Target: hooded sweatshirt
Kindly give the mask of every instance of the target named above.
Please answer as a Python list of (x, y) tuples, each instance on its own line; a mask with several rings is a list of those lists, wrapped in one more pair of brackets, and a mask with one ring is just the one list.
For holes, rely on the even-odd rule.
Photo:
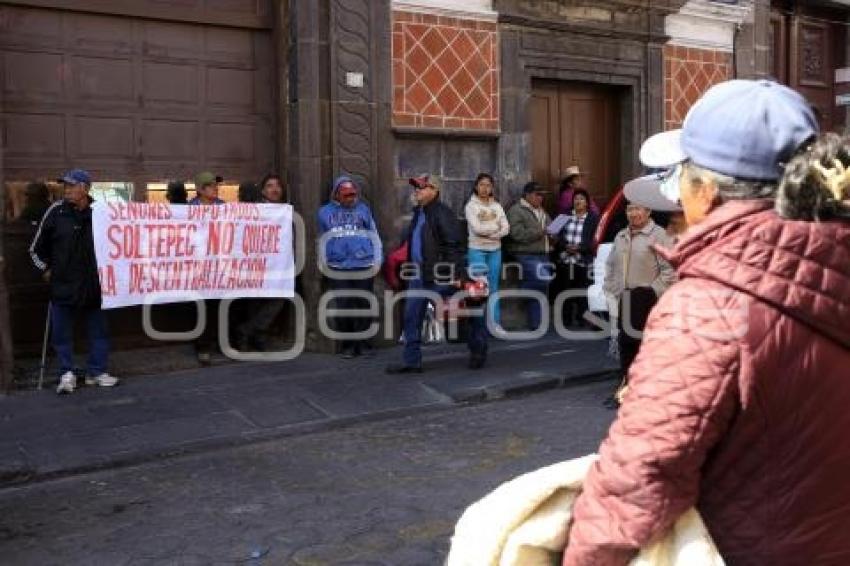
[(331, 234), (326, 241), (324, 250), (327, 263), (331, 269), (346, 270), (356, 270), (369, 269), (382, 260), (382, 246), (370, 208), (358, 198), (353, 207), (345, 207), (338, 202), (338, 191), (341, 184), (349, 181), (359, 193), (359, 188), (349, 176), (340, 176), (334, 181), (329, 202), (318, 210), (319, 235)]
[(465, 215), (468, 227), (468, 248), (492, 251), (500, 249), (502, 237), (507, 236), (510, 230), (507, 218), (501, 204), (492, 198), (487, 202), (482, 201), (477, 195), (473, 194), (465, 207)]

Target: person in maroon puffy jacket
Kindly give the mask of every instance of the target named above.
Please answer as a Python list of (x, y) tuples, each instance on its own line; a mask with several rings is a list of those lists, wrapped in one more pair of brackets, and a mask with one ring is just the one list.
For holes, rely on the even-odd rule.
[(562, 565), (626, 565), (639, 549), (669, 529), (682, 512), (695, 505), (727, 565), (850, 565), (850, 483), (845, 478), (850, 466), (850, 378), (850, 190), (850, 139), (829, 134), (818, 139), (816, 120), (804, 98), (786, 87), (767, 81), (732, 81), (712, 87), (689, 113), (682, 131), (660, 133), (645, 143), (640, 157), (648, 167), (676, 167), (663, 192), (680, 199), (689, 227), (668, 257), (680, 278), (660, 299), (649, 318), (641, 348), (628, 376), (630, 387), (577, 502)]

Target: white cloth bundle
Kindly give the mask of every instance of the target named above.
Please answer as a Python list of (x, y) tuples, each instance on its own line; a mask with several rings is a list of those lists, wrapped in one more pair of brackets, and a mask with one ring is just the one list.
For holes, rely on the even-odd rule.
[[(446, 566), (559, 566), (561, 554), (568, 541), (568, 525), (571, 519), (573, 503), (580, 492), (583, 480), (597, 455), (591, 455), (545, 467), (518, 477), (505, 483), (466, 509), (456, 526)], [(674, 525), (671, 531), (660, 540), (642, 549), (637, 557), (630, 562), (631, 566), (723, 566), (724, 562), (720, 556), (696, 510), (690, 508)]]

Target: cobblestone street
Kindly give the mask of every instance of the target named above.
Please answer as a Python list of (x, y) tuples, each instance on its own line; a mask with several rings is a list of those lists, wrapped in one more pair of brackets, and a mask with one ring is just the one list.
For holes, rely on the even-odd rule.
[(356, 565), (437, 565), (444, 560), (453, 526), (463, 509), (505, 480), (544, 465), (593, 452), (615, 414), (600, 405), (614, 385), (604, 382), (478, 405), (451, 408), (413, 416), (358, 425), (132, 467), (7, 489), (0, 493), (0, 554), (7, 565), (98, 565), (121, 566), (228, 564)]

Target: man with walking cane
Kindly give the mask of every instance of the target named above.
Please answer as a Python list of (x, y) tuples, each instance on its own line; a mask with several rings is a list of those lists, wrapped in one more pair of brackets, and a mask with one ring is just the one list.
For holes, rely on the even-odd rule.
[(110, 346), (104, 313), (101, 309), (101, 293), (93, 241), (91, 204), (94, 200), (88, 195), (92, 180), (86, 171), (76, 169), (66, 173), (60, 180), (64, 185), (64, 198), (51, 206), (43, 217), (30, 248), (32, 260), (50, 286), (50, 325), (52, 332), (52, 344), (59, 360), (60, 374), (57, 393), (71, 393), (76, 389), (77, 380), (73, 370), (73, 326), (76, 316), (82, 316), (86, 323), (89, 351), (85, 384), (111, 388), (119, 382), (106, 371)]

